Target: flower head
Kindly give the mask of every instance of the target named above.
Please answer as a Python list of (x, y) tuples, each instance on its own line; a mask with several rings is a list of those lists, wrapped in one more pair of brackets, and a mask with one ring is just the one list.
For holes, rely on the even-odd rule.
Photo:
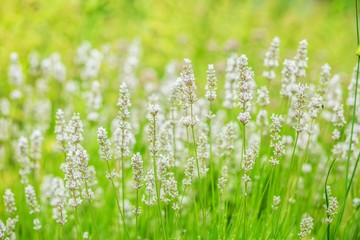
[(30, 214), (32, 214), (40, 212), (40, 208), (37, 201), (36, 196), (35, 190), (34, 189), (32, 185), (27, 185), (25, 189), (26, 202), (30, 210)]
[(16, 206), (13, 192), (9, 189), (6, 189), (5, 193), (3, 197), (4, 199), (5, 207), (6, 211), (10, 214), (12, 214), (17, 210)]
[(214, 66), (211, 64), (208, 65), (207, 76), (207, 83), (205, 87), (206, 91), (206, 98), (209, 102), (213, 102), (216, 98), (217, 83), (217, 79), (215, 73)]
[(252, 69), (248, 65), (248, 60), (246, 56), (245, 55), (241, 55), (237, 60), (237, 73), (238, 73), (236, 81), (237, 81), (236, 89), (238, 102), (240, 107), (241, 107), (244, 112), (249, 110), (251, 103), (250, 103), (253, 98), (255, 85), (254, 78), (254, 73)]
[(297, 53), (294, 59), (296, 63), (297, 69), (296, 76), (300, 78), (306, 76), (306, 71), (308, 59), (307, 54), (307, 50), (308, 44), (306, 39), (303, 40), (299, 42), (299, 46), (297, 52)]
[(310, 215), (306, 214), (304, 214), (301, 221), (300, 226), (300, 233), (298, 234), (300, 238), (303, 238), (311, 234), (311, 230), (312, 231), (314, 226), (313, 219)]
[(264, 61), (264, 65), (267, 69), (267, 70), (263, 72), (263, 76), (270, 81), (274, 79), (275, 77), (275, 73), (273, 69), (274, 68), (278, 66), (279, 52), (280, 39), (278, 37), (274, 37), (268, 50), (265, 54)]
[(83, 139), (82, 132), (83, 134), (83, 124), (81, 120), (80, 121), (80, 117), (79, 113), (74, 113), (74, 114), (70, 121), (68, 125), (67, 132), (68, 132), (69, 140), (72, 144), (76, 144), (81, 142)]
[(143, 176), (143, 161), (141, 156), (140, 153), (135, 153), (131, 159), (131, 162), (133, 174), (134, 186), (133, 184), (134, 189), (138, 190), (139, 189), (142, 187)]
[(104, 128), (100, 127), (97, 132), (97, 137), (100, 148), (100, 156), (102, 160), (108, 161), (112, 158), (111, 151), (111, 143), (109, 139), (108, 138), (106, 130)]

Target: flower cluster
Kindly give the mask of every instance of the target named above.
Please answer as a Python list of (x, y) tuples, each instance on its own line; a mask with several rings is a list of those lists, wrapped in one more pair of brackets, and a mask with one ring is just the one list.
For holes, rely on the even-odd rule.
[(297, 71), (297, 67), (295, 61), (286, 59), (283, 64), (284, 66), (282, 72), (281, 90), (280, 91), (281, 96), (288, 98), (291, 98), (292, 94), (293, 96), (295, 81), (296, 83), (296, 78), (295, 74)]
[(297, 235), (301, 238), (303, 238), (310, 235), (313, 229), (314, 225), (313, 219), (310, 215), (306, 214), (304, 214), (301, 220), (300, 227), (300, 233)]
[(281, 131), (283, 121), (284, 121), (281, 115), (277, 115), (273, 114), (271, 117), (272, 122), (270, 126), (271, 137), (270, 146), (274, 149), (273, 154), (270, 159), (269, 161), (273, 166), (277, 166), (279, 163), (280, 158), (285, 154), (285, 150), (281, 137), (280, 133)]
[(236, 90), (238, 103), (241, 108), (243, 112), (248, 112), (250, 109), (251, 103), (252, 98), (253, 100), (255, 84), (254, 79), (254, 73), (252, 69), (248, 65), (248, 60), (246, 56), (245, 55), (241, 55), (237, 60), (237, 69)]
[(325, 222), (328, 224), (332, 223), (332, 222), (334, 218), (337, 213), (338, 207), (338, 201), (336, 197), (331, 196), (329, 199), (329, 203), (327, 209), (326, 207), (327, 217), (325, 218)]
[(214, 65), (210, 64), (209, 66), (208, 64), (207, 77), (207, 83), (205, 87), (206, 93), (206, 98), (210, 103), (214, 101), (216, 98), (217, 83), (217, 79), (215, 74)]
[(242, 167), (244, 171), (243, 179), (245, 182), (249, 182), (251, 180), (249, 174), (250, 171), (252, 170), (255, 163), (255, 161), (258, 155), (259, 147), (258, 142), (253, 142), (255, 143), (252, 143), (250, 148), (247, 149), (242, 163)]
[(274, 37), (268, 50), (265, 54), (264, 61), (264, 65), (267, 69), (267, 70), (263, 72), (263, 77), (270, 81), (274, 79), (275, 79), (276, 74), (275, 76), (274, 68), (278, 66), (280, 64), (278, 63), (279, 55), (280, 40), (278, 37)]
[(294, 59), (296, 63), (297, 68), (296, 75), (298, 78), (305, 77), (306, 75), (306, 71), (308, 59), (307, 54), (307, 49), (308, 45), (307, 40), (303, 39), (305, 40), (300, 41), (296, 56), (295, 57)]

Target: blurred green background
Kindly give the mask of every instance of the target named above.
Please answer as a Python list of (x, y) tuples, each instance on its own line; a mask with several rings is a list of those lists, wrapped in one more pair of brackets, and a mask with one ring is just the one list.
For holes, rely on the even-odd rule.
[(184, 0), (180, 1), (170, 0), (129, 0), (125, 1), (93, 0), (84, 1), (76, 0), (67, 1), (59, 0), (13, 0), (1, 2), (0, 7), (0, 60), (2, 76), (6, 78), (9, 55), (12, 51), (17, 51), (24, 66), (27, 61), (27, 57), (31, 50), (37, 50), (41, 55), (45, 56), (53, 52), (60, 52), (66, 64), (71, 63), (76, 47), (85, 40), (90, 41), (96, 48), (106, 43), (116, 46), (121, 39), (131, 40), (139, 36), (142, 43), (142, 66), (155, 68), (161, 74), (165, 65), (172, 59), (191, 58), (198, 71), (204, 72), (208, 63), (224, 61), (231, 51), (248, 54), (250, 63), (255, 67), (262, 66), (263, 55), (274, 36), (279, 36), (281, 40), (281, 61), (287, 57), (292, 58), (295, 54), (297, 43), (305, 37), (309, 42), (309, 65), (318, 70), (323, 63), (328, 62), (336, 72), (346, 72), (350, 74), (355, 62), (355, 53), (356, 46), (354, 2), (349, 0), (268, 0), (241, 1), (237, 0)]
[[(354, 0), (254, 0), (250, 1), (232, 0), (113, 0), (89, 0), (85, 1), (75, 0), (2, 0), (0, 6), (0, 97), (7, 96), (9, 88), (7, 77), (10, 52), (17, 51), (25, 73), (27, 58), (31, 51), (36, 50), (43, 58), (54, 52), (59, 52), (66, 66), (72, 68), (75, 50), (83, 41), (90, 41), (94, 47), (100, 48), (107, 43), (114, 49), (122, 51), (122, 42), (140, 38), (142, 46), (141, 69), (154, 68), (161, 78), (165, 67), (171, 60), (192, 59), (196, 76), (198, 81), (204, 80), (207, 64), (215, 63), (219, 66), (226, 63), (226, 59), (233, 52), (240, 54), (244, 53), (248, 55), (250, 65), (254, 67), (257, 81), (263, 81), (261, 74), (263, 68), (263, 56), (274, 36), (279, 36), (281, 40), (280, 53), (280, 63), (286, 58), (294, 58), (299, 41), (305, 38), (309, 43), (309, 73), (306, 81), (319, 81), (320, 67), (325, 63), (329, 63), (334, 72), (342, 73), (344, 86), (348, 83), (356, 62), (356, 41)], [(17, 176), (13, 171), (8, 171), (0, 177), (8, 183), (15, 185)], [(44, 172), (50, 172), (54, 169), (60, 170), (45, 158)], [(97, 148), (93, 147), (89, 155), (97, 156)], [(61, 103), (54, 103), (52, 116)], [(108, 89), (114, 93), (106, 98), (116, 97), (117, 90)], [(278, 89), (274, 87), (270, 93), (278, 95)], [(97, 146), (93, 137), (89, 146)], [(73, 72), (69, 71), (68, 78), (73, 78)], [(20, 122), (22, 114), (15, 113)], [(53, 91), (53, 100), (58, 92)], [(78, 105), (84, 107), (83, 102), (79, 101)], [(276, 82), (280, 83), (279, 73)], [(281, 71), (281, 66), (276, 73)]]

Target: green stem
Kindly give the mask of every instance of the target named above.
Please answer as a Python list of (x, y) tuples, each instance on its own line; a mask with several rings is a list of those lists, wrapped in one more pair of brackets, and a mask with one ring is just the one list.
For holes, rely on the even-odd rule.
[(353, 181), (353, 177), (354, 178), (358, 163), (359, 163), (360, 155), (360, 153), (359, 153), (356, 160), (354, 168), (352, 172), (348, 187), (347, 186), (346, 194), (348, 195), (349, 192)]
[[(80, 232), (80, 237), (83, 232), (82, 227), (80, 223), (80, 220), (78, 214), (77, 207), (74, 207), (74, 209), (76, 220), (78, 224), (79, 229), (78, 229)], [(73, 194), (75, 200), (75, 193), (73, 190)]]
[[(113, 180), (111, 177), (110, 180), (111, 181), (114, 192), (117, 205), (120, 215), (124, 225), (124, 227), (129, 239), (131, 239), (130, 234), (127, 227), (123, 213), (120, 206), (119, 200), (117, 195), (117, 191)], [(110, 175), (111, 173), (110, 166), (108, 161), (106, 161), (109, 173)]]
[(173, 156), (175, 162), (176, 159), (176, 133), (175, 129), (176, 131), (175, 120), (175, 116), (173, 102), (172, 104), (171, 112), (172, 122), (173, 120), (172, 125), (172, 134), (173, 140), (172, 138), (173, 144)]
[(244, 215), (243, 230), (244, 239), (246, 240), (247, 236), (246, 234), (247, 230), (246, 232), (247, 220), (247, 182), (245, 182), (245, 189), (244, 204)]
[[(99, 233), (99, 232), (96, 221), (94, 215), (91, 201), (89, 198), (88, 201), (90, 208), (91, 213), (93, 222), (95, 226), (97, 236), (99, 240), (101, 239)], [(88, 186), (86, 180), (85, 182), (85, 188), (88, 195), (89, 190), (88, 192)]]
[(91, 213), (92, 217), (95, 227), (97, 236), (99, 240), (101, 239), (99, 233), (99, 232), (96, 221), (94, 216), (93, 209), (90, 198), (88, 201), (89, 203)]
[(300, 163), (300, 167), (303, 165), (301, 164), (307, 163), (307, 161), (309, 154), (309, 147), (311, 140), (313, 130), (314, 126), (314, 119), (312, 119), (310, 125), (309, 134), (308, 132), (308, 137), (306, 145), (303, 159)]
[(121, 152), (121, 157), (120, 155), (121, 161), (121, 166), (122, 190), (122, 210), (125, 215), (125, 167), (124, 152), (124, 148), (123, 148), (125, 140), (125, 128), (122, 128), (121, 144), (120, 148)]
[(136, 235), (136, 239), (138, 239), (138, 213), (139, 203), (138, 204), (139, 197), (139, 192), (137, 188), (136, 193), (136, 211), (135, 216), (136, 220), (135, 218), (136, 222), (136, 230), (135, 228)]
[(286, 189), (291, 175), (291, 174), (294, 162), (295, 154), (298, 141), (299, 135), (299, 134), (297, 131), (296, 133), (294, 145), (292, 152), (291, 158), (290, 165), (287, 177), (286, 180), (285, 187)]
[[(156, 153), (154, 152), (155, 153), (151, 153), (152, 157), (154, 173), (155, 181), (155, 185), (157, 197), (158, 215), (158, 216), (160, 220), (162, 231), (164, 239), (167, 239), (166, 231), (164, 225), (162, 217), (161, 208), (160, 195), (160, 191), (159, 182), (157, 174), (156, 157)], [(157, 116), (153, 115), (153, 123), (152, 121), (153, 127), (153, 138), (152, 145), (153, 151), (156, 151), (156, 117)]]
[[(294, 163), (295, 154), (298, 141), (299, 137), (299, 133), (297, 130), (296, 133), (294, 145), (292, 152), (291, 158), (290, 165), (286, 179), (286, 181), (284, 187), (281, 192), (282, 193), (281, 196), (283, 196), (283, 203), (281, 205), (280, 210), (278, 214), (278, 218), (276, 222), (276, 229), (278, 228), (279, 218), (281, 218), (284, 208), (285, 207), (287, 206), (286, 202), (284, 200), (287, 199), (287, 195), (290, 194), (292, 194), (292, 190), (290, 185), (288, 188), (288, 186), (290, 179), (292, 170)], [(286, 191), (287, 188), (288, 190), (288, 194), (284, 191)], [(284, 220), (285, 218), (287, 214), (285, 214), (284, 216)], [(280, 231), (280, 229), (277, 230)]]
[[(347, 157), (346, 166), (345, 187), (346, 191), (345, 191), (343, 203), (341, 208), (338, 220), (336, 226), (334, 236), (334, 238), (336, 238), (336, 234), (339, 227), (345, 210), (348, 193), (347, 188), (348, 190), (348, 184), (351, 185), (352, 181), (348, 182), (349, 171), (350, 165), (350, 161), (352, 142), (353, 135), (355, 122), (356, 114), (357, 97), (358, 87), (359, 69), (360, 61), (360, 57), (358, 54), (357, 59), (357, 64), (356, 79), (355, 88), (354, 101), (352, 119), (351, 127), (350, 138)], [(357, 43), (357, 47), (359, 47), (360, 42), (359, 31), (359, 27), (358, 6), (358, 2), (359, 1), (355, 0), (356, 23)], [(356, 168), (354, 168), (353, 173), (355, 172)]]
[(215, 193), (214, 174), (214, 169), (212, 165), (212, 159), (213, 161), (212, 152), (212, 104), (210, 101), (209, 110), (209, 137), (208, 135), (209, 141), (209, 158), (210, 176), (211, 182), (212, 200), (212, 210), (216, 209), (215, 208)]
[[(197, 149), (197, 145), (195, 136), (195, 132), (194, 125), (191, 126), (192, 142), (193, 140), (194, 155), (196, 163), (197, 172), (199, 184), (200, 192), (200, 197), (199, 195), (200, 201), (202, 206), (201, 206), (203, 221), (203, 227), (204, 235), (206, 232), (206, 222), (205, 205), (205, 201), (203, 191), (202, 181), (201, 179), (200, 168), (198, 158)], [(193, 104), (190, 104), (190, 110), (191, 118), (194, 119), (193, 106)]]
[[(331, 164), (328, 171), (326, 178), (324, 187), (325, 193), (326, 206), (328, 209), (329, 203), (328, 199), (329, 197), (327, 189), (327, 185), (328, 179), (334, 164), (336, 160), (336, 159), (335, 157)], [(327, 224), (327, 240), (330, 240), (330, 224)], [(329, 215), (327, 212), (327, 217), (329, 217)]]
[(40, 230), (37, 230), (39, 240), (43, 239), (42, 238), (41, 235)]

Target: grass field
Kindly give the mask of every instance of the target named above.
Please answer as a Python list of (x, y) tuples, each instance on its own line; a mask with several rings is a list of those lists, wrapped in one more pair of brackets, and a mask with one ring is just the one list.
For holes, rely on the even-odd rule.
[(137, 1), (46, 1), (17, 0), (3, 2), (0, 6), (0, 196), (0, 239), (297, 239), (360, 239), (360, 181), (357, 166), (359, 160), (360, 112), (356, 102), (358, 70), (356, 51), (357, 39), (355, 1), (288, 1), (284, 0), (264, 1), (173, 1), (169, 0)]

